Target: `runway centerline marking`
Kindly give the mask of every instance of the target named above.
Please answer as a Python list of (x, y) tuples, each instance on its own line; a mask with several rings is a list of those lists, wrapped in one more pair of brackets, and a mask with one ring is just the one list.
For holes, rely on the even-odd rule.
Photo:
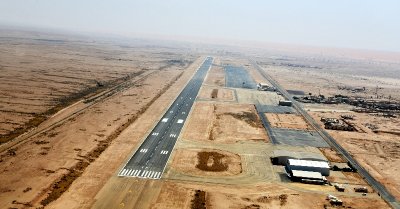
[(141, 178), (161, 179), (162, 175), (176, 143), (193, 105), (208, 71), (212, 67), (213, 57), (207, 57), (202, 64), (196, 71), (190, 80), (165, 112), (164, 114), (155, 125), (150, 133), (144, 140), (121, 170), (119, 176), (131, 176)]

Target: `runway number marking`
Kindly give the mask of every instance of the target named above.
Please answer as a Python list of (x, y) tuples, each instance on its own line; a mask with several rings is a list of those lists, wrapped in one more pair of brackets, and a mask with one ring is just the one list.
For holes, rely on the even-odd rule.
[[(190, 100), (196, 100), (196, 96), (193, 97), (193, 93), (195, 96), (200, 90), (201, 86), (201, 82), (197, 80), (191, 80), (190, 85), (186, 86), (184, 90), (184, 94), (188, 94), (187, 96), (179, 95), (176, 101), (172, 104), (169, 110), (170, 115), (164, 115), (165, 118), (162, 118), (160, 122), (168, 124), (167, 130), (162, 131), (162, 139), (160, 139), (156, 145), (156, 152), (153, 151), (153, 149), (145, 148), (140, 148), (139, 151), (140, 152), (139, 156), (134, 156), (140, 158), (148, 154), (144, 154), (150, 151), (150, 158), (145, 158), (141, 161), (148, 161), (145, 163), (134, 163), (134, 165), (130, 165), (128, 164), (119, 172), (118, 176), (135, 177), (140, 178), (161, 179), (163, 172), (158, 168), (153, 168), (149, 163), (152, 158), (157, 151), (159, 151), (161, 155), (169, 156), (171, 150), (159, 150), (159, 145), (161, 140), (167, 137), (168, 130), (170, 130), (171, 123), (175, 122), (175, 120), (177, 124), (183, 124), (186, 118), (182, 119), (178, 119), (179, 117), (179, 111), (181, 111), (181, 115), (185, 115), (190, 113), (190, 109), (184, 108), (194, 103)], [(207, 69), (206, 69), (204, 64), (211, 65), (210, 60), (213, 60), (208, 56), (206, 60), (202, 66), (197, 69), (198, 73), (195, 78), (196, 79), (203, 77), (204, 79), (204, 74)], [(179, 134), (169, 132), (170, 141), (175, 141)], [(151, 136), (159, 136), (160, 133), (153, 129), (153, 132), (151, 132)], [(176, 114), (172, 114), (176, 111), (170, 109), (175, 107), (172, 105), (175, 103), (178, 108)], [(152, 140), (157, 137), (150, 137), (147, 139)], [(170, 121), (167, 117), (173, 117)], [(183, 127), (180, 125), (179, 129)]]

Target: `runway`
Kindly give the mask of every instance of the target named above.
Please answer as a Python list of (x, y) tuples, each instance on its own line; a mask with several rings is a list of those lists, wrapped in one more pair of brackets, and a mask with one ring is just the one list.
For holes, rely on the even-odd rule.
[(161, 178), (166, 165), (175, 145), (177, 139), (185, 122), (206, 75), (211, 66), (213, 61), (213, 57), (207, 57), (203, 63), (170, 107), (130, 159), (121, 170), (118, 175), (119, 176), (133, 177), (157, 179)]

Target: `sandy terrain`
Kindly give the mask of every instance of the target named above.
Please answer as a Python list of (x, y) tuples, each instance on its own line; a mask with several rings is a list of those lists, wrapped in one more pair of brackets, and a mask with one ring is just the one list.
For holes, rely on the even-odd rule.
[(224, 68), (220, 65), (219, 61), (220, 62), (218, 58), (217, 57), (214, 61), (214, 65), (212, 66), (205, 79), (204, 84), (210, 85), (213, 86), (217, 86), (221, 87), (225, 86), (225, 77)]
[[(131, 191), (129, 196), (113, 201), (114, 205), (95, 205), (95, 208), (106, 208), (110, 206), (115, 206), (112, 208), (122, 207), (126, 208), (134, 206), (139, 206), (143, 208), (203, 208), (200, 206), (205, 206), (208, 208), (230, 208), (234, 209), (251, 208), (291, 208), (295, 209), (300, 208), (324, 208), (324, 205), (330, 206), (329, 202), (325, 200), (326, 195), (316, 192), (304, 192), (300, 190), (293, 190), (277, 184), (259, 184), (244, 186), (232, 186), (191, 183), (176, 181), (162, 181), (156, 182), (147, 180), (138, 180), (138, 182), (127, 184), (125, 188), (115, 188), (114, 192)], [(336, 195), (344, 201), (344, 206), (354, 208), (388, 208), (387, 205), (378, 198), (349, 197)], [(144, 192), (145, 189), (143, 185), (153, 187), (152, 192), (154, 192), (151, 198), (138, 197), (134, 191), (139, 191)]]
[[(184, 56), (173, 53), (157, 56), (145, 56), (153, 53), (140, 46), (131, 46), (134, 48), (125, 48), (118, 44), (104, 43), (97, 44), (92, 41), (60, 36), (51, 36), (43, 34), (26, 34), (18, 36), (11, 32), (3, 31), (0, 42), (0, 67), (1, 71), (0, 80), (0, 144), (8, 141), (23, 133), (27, 130), (34, 127), (59, 110), (91, 94), (103, 91), (117, 84), (152, 70), (160, 70), (170, 66), (182, 67), (188, 64), (192, 58), (188, 55)], [(158, 51), (163, 53), (163, 48)]]
[[(400, 78), (382, 77), (369, 77), (354, 72), (355, 75), (341, 74), (333, 69), (326, 72), (321, 70), (315, 69), (300, 68), (265, 65), (263, 67), (282, 85), (287, 89), (292, 90), (301, 90), (307, 93), (311, 93), (317, 95), (320, 93), (328, 96), (332, 96), (338, 94), (353, 96), (376, 97), (375, 93), (377, 92), (380, 98), (388, 98), (389, 96), (392, 98), (400, 99)], [(360, 87), (366, 87), (366, 92), (354, 93), (348, 90), (340, 90), (338, 86), (345, 87), (349, 87), (353, 88)]]
[(220, 101), (229, 101), (227, 102), (233, 101), (235, 100), (234, 91), (235, 90), (224, 88), (219, 88), (207, 86), (203, 86), (200, 91), (198, 97), (199, 100), (203, 100)]
[(279, 114), (269, 113), (265, 113), (265, 115), (270, 123), (272, 127), (279, 128), (298, 129), (307, 130), (311, 130), (311, 128), (301, 116), (293, 114)]
[[(291, 147), (271, 144), (258, 116), (254, 104), (276, 105), (283, 98), (273, 92), (262, 92), (254, 90), (225, 88), (223, 65), (227, 64), (245, 67), (256, 82), (265, 82), (246, 60), (235, 57), (221, 57), (217, 56), (179, 138), (161, 180), (153, 180), (116, 176), (118, 171), (136, 150), (140, 144), (205, 58), (176, 45), (172, 47), (145, 43), (128, 44), (57, 38), (36, 34), (30, 34), (17, 41), (17, 47), (7, 44), (1, 46), (0, 69), (7, 69), (7, 75), (0, 78), (14, 83), (6, 84), (20, 86), (8, 94), (0, 84), (0, 116), (5, 122), (0, 124), (5, 137), (15, 130), (23, 132), (37, 125), (38, 127), (6, 144), (0, 146), (4, 151), (0, 153), (0, 208), (40, 208), (44, 205), (48, 208), (202, 208), (298, 208), (323, 208), (330, 205), (325, 198), (327, 194), (334, 194), (343, 200), (346, 208), (388, 208), (375, 192), (364, 197), (351, 191), (351, 187), (366, 184), (360, 177), (353, 173), (335, 172), (331, 177), (332, 181), (348, 183), (348, 193), (337, 193), (332, 186), (310, 185), (290, 182), (283, 172), (283, 167), (271, 165), (270, 157), (275, 149), (311, 151), (311, 147)], [(362, 118), (355, 124), (366, 129), (345, 136), (335, 132), (331, 134), (342, 139), (358, 159), (368, 159), (365, 163), (376, 169), (376, 174), (386, 178), (388, 174), (378, 169), (382, 162), (376, 166), (368, 156), (391, 160), (398, 154), (396, 140), (388, 141), (387, 132), (395, 132), (394, 123), (380, 126), (375, 134)], [(309, 128), (299, 116), (272, 115), (275, 126), (305, 129)], [(382, 136), (374, 139), (374, 145), (360, 146), (360, 138), (372, 134)], [(321, 150), (329, 159), (340, 161), (339, 157), (331, 150)], [(9, 75), (21, 77), (25, 81), (26, 87), (16, 79), (9, 79)], [(31, 109), (23, 108), (32, 104), (32, 94), (37, 99)], [(13, 34), (1, 40), (5, 42), (12, 41)], [(50, 90), (43, 86), (47, 82), (54, 89)], [(19, 101), (14, 110), (12, 100)], [(314, 112), (313, 117), (319, 117), (320, 112)], [(22, 110), (33, 114), (21, 114)], [(32, 91), (21, 93), (20, 89)]]
[(213, 104), (202, 102), (198, 102), (194, 106), (186, 129), (191, 131), (185, 131), (182, 137), (189, 140), (210, 141), (229, 143), (234, 143), (240, 141), (252, 140), (255, 141), (268, 141), (266, 133), (256, 112), (254, 105), (236, 104)]
[[(322, 62), (313, 66), (298, 60), (296, 61), (291, 60), (273, 62), (265, 61), (264, 68), (279, 82), (287, 89), (301, 90), (315, 94), (321, 93), (328, 96), (338, 94), (353, 96), (376, 97), (375, 93), (377, 92), (380, 98), (392, 98), (400, 99), (399, 89), (400, 85), (400, 79), (396, 76), (390, 76), (392, 71), (390, 66), (382, 62), (378, 67), (375, 63), (368, 63), (358, 60), (353, 63), (344, 61), (339, 68), (339, 61), (330, 61), (335, 63), (329, 64)], [(350, 111), (352, 107), (347, 105), (333, 105), (303, 104), (317, 122), (322, 117), (334, 117), (339, 118), (341, 114), (348, 114), (355, 115), (355, 121), (348, 121), (353, 123), (358, 132), (348, 132), (328, 130), (328, 132), (366, 168), (376, 179), (380, 181), (398, 198), (400, 198), (400, 193), (398, 189), (400, 186), (398, 179), (392, 174), (398, 172), (399, 168), (399, 131), (398, 125), (400, 121), (398, 118), (386, 118), (371, 114), (357, 113)], [(360, 93), (352, 93), (347, 90), (339, 90), (337, 86), (366, 87), (367, 91)], [(337, 158), (331, 153), (326, 153), (328, 157)], [(288, 66), (289, 62), (299, 64)], [(338, 69), (329, 71), (326, 69), (337, 69)], [(361, 69), (360, 65), (366, 67)], [(353, 65), (354, 69), (350, 70)]]
[(332, 162), (343, 163), (341, 162), (346, 162), (341, 155), (340, 155), (332, 148), (319, 148), (320, 150), (328, 160), (328, 161)]
[[(192, 67), (187, 69), (187, 65), (164, 64), (160, 55), (160, 60), (155, 59), (153, 64), (149, 61), (143, 60), (143, 64), (149, 64), (149, 69), (141, 75), (134, 75), (124, 78), (124, 85), (99, 100), (88, 101), (89, 106), (82, 102), (77, 103), (70, 107), (58, 113), (42, 123), (38, 128), (30, 132), (38, 132), (1, 153), (0, 164), (0, 177), (2, 181), (0, 187), (0, 208), (33, 206), (37, 207), (41, 205), (50, 203), (56, 199), (78, 179), (90, 164), (94, 162), (122, 131), (136, 120), (162, 94), (164, 98), (157, 104), (169, 104), (182, 87), (202, 60), (198, 60)], [(102, 185), (93, 183), (101, 179), (98, 171), (108, 169), (110, 164), (105, 163), (94, 170), (90, 179), (76, 190), (84, 192), (87, 196), (95, 195)], [(128, 153), (140, 138), (130, 138), (129, 146), (125, 146)], [(27, 68), (24, 76), (40, 78), (41, 74), (34, 76)], [(134, 60), (130, 64), (133, 72), (141, 66), (140, 62), (133, 66)], [(26, 46), (22, 43), (21, 48), (27, 47), (32, 54), (35, 48), (30, 45)], [(52, 49), (39, 45), (37, 50), (47, 50), (52, 53)], [(55, 119), (68, 115), (72, 116), (59, 122)], [(45, 62), (46, 58), (37, 57), (36, 62)], [(159, 112), (164, 110), (166, 105), (162, 105), (156, 108)], [(61, 80), (63, 76), (68, 78), (68, 72), (63, 74), (58, 74)], [(34, 84), (30, 89), (34, 91), (31, 96), (35, 96), (36, 89)], [(82, 107), (84, 109), (76, 114), (73, 112)], [(151, 126), (154, 120), (150, 120), (146, 125)], [(99, 49), (99, 52), (107, 53), (106, 49)], [(119, 156), (120, 161), (128, 155)], [(49, 121), (57, 122), (54, 127)], [(15, 94), (14, 99), (22, 98)], [(76, 67), (81, 66), (75, 60)], [(56, 54), (63, 54), (58, 51), (55, 51)], [(61, 57), (57, 62), (62, 63)], [(154, 69), (150, 69), (156, 66), (161, 66)], [(103, 174), (110, 175), (109, 171)], [(69, 61), (65, 60), (67, 67)], [(57, 70), (55, 65), (51, 68)], [(188, 69), (185, 73), (181, 70)], [(1, 145), (3, 147), (11, 143)], [(115, 153), (107, 156), (115, 156)], [(38, 93), (37, 98), (42, 96)], [(29, 81), (24, 83), (30, 85)], [(45, 130), (40, 132), (36, 130)], [(46, 129), (45, 126), (51, 127)]]
[[(395, 196), (400, 197), (400, 180), (392, 174), (399, 171), (400, 169), (398, 165), (400, 162), (400, 144), (398, 140), (398, 135), (393, 134), (389, 134), (386, 132), (397, 133), (398, 131), (398, 123), (400, 122), (398, 118), (386, 118), (374, 116), (364, 113), (351, 113), (356, 116), (354, 121), (351, 121), (359, 131), (357, 132), (347, 132), (329, 130), (328, 132), (344, 146), (376, 179), (384, 183)], [(339, 117), (341, 113), (323, 112), (312, 112), (312, 116), (317, 120), (321, 117)], [(369, 127), (377, 128), (372, 130)]]
[[(269, 158), (276, 147), (264, 140), (252, 140), (256, 134), (260, 138), (259, 127), (259, 119), (247, 120), (245, 112), (255, 112), (253, 104), (237, 104), (213, 101), (203, 101), (198, 99), (191, 112), (190, 117), (183, 130), (161, 180), (150, 180), (134, 178), (124, 178), (113, 175), (92, 201), (85, 201), (85, 206), (90, 206), (94, 208), (204, 208), (205, 205), (209, 208), (322, 208), (326, 205), (330, 205), (325, 198), (327, 194), (334, 194), (344, 200), (345, 207), (360, 208), (387, 208), (386, 204), (375, 194), (370, 194), (364, 198), (360, 194), (337, 193), (332, 186), (309, 185), (289, 182), (280, 167), (273, 167)], [(74, 193), (68, 191), (54, 206), (59, 206), (74, 199), (72, 208), (78, 208), (80, 197)], [(347, 177), (340, 172), (335, 176), (340, 180), (347, 181), (352, 185), (356, 184), (361, 179), (351, 176)], [(278, 146), (283, 149), (307, 151), (312, 148), (283, 146)], [(241, 172), (228, 173), (229, 169), (241, 162)], [(122, 133), (118, 139), (130, 138), (129, 133)], [(141, 126), (132, 126), (129, 131), (141, 130)], [(215, 131), (215, 137), (213, 141), (208, 137)], [(249, 91), (246, 93), (259, 95), (257, 91)], [(198, 164), (202, 164), (205, 171), (198, 168)], [(199, 159), (199, 153), (203, 153), (203, 160)], [(248, 98), (257, 98), (252, 94)], [(261, 137), (266, 137), (263, 131)], [(97, 165), (95, 161), (91, 166)], [(244, 138), (243, 133), (248, 133)], [(228, 160), (223, 159), (229, 156)], [(90, 172), (84, 175), (89, 176)], [(107, 159), (108, 163), (112, 159)]]

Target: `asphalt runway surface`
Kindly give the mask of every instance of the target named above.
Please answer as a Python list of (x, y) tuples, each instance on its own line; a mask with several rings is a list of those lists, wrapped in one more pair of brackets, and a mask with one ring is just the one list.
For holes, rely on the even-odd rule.
[(177, 139), (185, 122), (201, 86), (208, 71), (211, 67), (213, 61), (213, 57), (207, 57), (203, 63), (170, 107), (130, 159), (121, 170), (117, 176), (137, 177), (142, 178), (160, 179), (164, 171), (166, 165), (175, 145)]
[(226, 83), (225, 84), (226, 87), (239, 88), (257, 89), (257, 85), (250, 75), (248, 74), (247, 70), (242, 67), (238, 67), (227, 65), (229, 66), (225, 66)]

